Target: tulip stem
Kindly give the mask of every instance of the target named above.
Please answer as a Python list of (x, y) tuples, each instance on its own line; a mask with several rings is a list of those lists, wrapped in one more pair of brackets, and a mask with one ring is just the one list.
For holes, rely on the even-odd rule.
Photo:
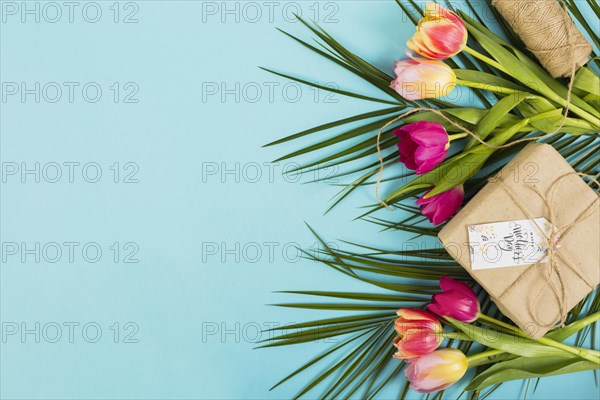
[(476, 58), (496, 68), (501, 71), (506, 73), (510, 75), (506, 69), (497, 62), (494, 60), (482, 54), (467, 46), (465, 46), (464, 51)]
[[(513, 94), (522, 93), (524, 97), (529, 94), (526, 92), (501, 86), (486, 83), (469, 81), (465, 80), (457, 79), (456, 83), (462, 86), (489, 91), (502, 94)], [(592, 125), (593, 129), (600, 127), (600, 119), (577, 106), (571, 102), (569, 105), (569, 110), (576, 114)], [(566, 107), (567, 101), (554, 93), (550, 92), (543, 95), (548, 99), (555, 102), (563, 107)], [(531, 94), (530, 100), (539, 96)]]
[(495, 362), (498, 355), (505, 354), (505, 352), (501, 350), (490, 350), (487, 351), (471, 355), (467, 357), (469, 368)]
[[(551, 347), (557, 348), (593, 362), (600, 364), (600, 358), (591, 354), (590, 350), (570, 346), (545, 337), (540, 337), (538, 342)], [(505, 329), (516, 334), (517, 336), (533, 340), (525, 332), (514, 326), (483, 314), (479, 314), (479, 320), (487, 322)]]
[(455, 340), (456, 339), (466, 341), (472, 341), (469, 336), (461, 332), (444, 332), (437, 335), (447, 339), (451, 339)]
[(585, 327), (599, 320), (600, 320), (600, 312), (596, 312), (593, 314), (589, 315), (570, 324), (569, 327), (575, 327), (574, 329), (575, 331), (579, 331)]
[(465, 137), (469, 135), (466, 133), (456, 133), (458, 134), (454, 134), (448, 135), (449, 139), (450, 142), (454, 140), (460, 139)]

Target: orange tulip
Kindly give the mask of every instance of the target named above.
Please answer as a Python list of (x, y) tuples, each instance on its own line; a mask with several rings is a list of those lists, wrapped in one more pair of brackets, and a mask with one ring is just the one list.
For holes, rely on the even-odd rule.
[(395, 322), (395, 327), (398, 337), (394, 340), (394, 344), (398, 350), (394, 355), (395, 358), (406, 359), (412, 359), (432, 352), (440, 345), (443, 339), (439, 334), (443, 331), (442, 327), (438, 319), (430, 312), (421, 310), (408, 308), (397, 310), (398, 317)]
[(462, 51), (466, 45), (468, 34), (467, 28), (462, 20), (454, 13), (435, 3), (428, 3), (424, 12), (424, 17), (418, 24), (417, 31), (411, 39), (407, 42), (407, 46), (416, 53), (430, 59), (437, 60), (443, 60), (451, 57)]

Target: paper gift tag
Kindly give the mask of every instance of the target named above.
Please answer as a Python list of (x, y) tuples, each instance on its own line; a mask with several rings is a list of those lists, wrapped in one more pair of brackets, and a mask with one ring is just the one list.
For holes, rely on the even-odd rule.
[(553, 227), (545, 218), (537, 218), (533, 220), (529, 219), (472, 225), (468, 225), (468, 230), (471, 264), (471, 268), (475, 270), (482, 269), (532, 265), (544, 260), (548, 250), (548, 238), (551, 234)]

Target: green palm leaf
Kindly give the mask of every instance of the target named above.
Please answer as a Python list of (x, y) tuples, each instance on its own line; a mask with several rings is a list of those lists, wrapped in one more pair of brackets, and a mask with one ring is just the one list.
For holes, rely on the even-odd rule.
[[(286, 291), (287, 294), (316, 297), (327, 302), (306, 302), (277, 304), (282, 307), (344, 312), (343, 316), (324, 318), (292, 325), (298, 332), (277, 335), (262, 343), (262, 347), (308, 343), (316, 338), (341, 337), (343, 342), (309, 361), (277, 383), (274, 388), (303, 372), (324, 363), (328, 365), (298, 393), (297, 398), (321, 389), (320, 398), (348, 398), (358, 395), (364, 399), (372, 399), (401, 373), (405, 363), (392, 359), (393, 322), (396, 309), (407, 304), (421, 306), (439, 289), (432, 282), (445, 275), (468, 280), (468, 275), (441, 247), (406, 251), (385, 249), (346, 242), (350, 249), (333, 249), (309, 227), (324, 249), (317, 251), (303, 251), (304, 256), (370, 286), (373, 292)], [(408, 108), (424, 106), (435, 106), (453, 120), (492, 137), (522, 117), (544, 110), (559, 109), (559, 105), (535, 100), (513, 104), (504, 94), (489, 95), (478, 89), (473, 89), (484, 108), (465, 108), (440, 100), (406, 101), (388, 86), (392, 77), (348, 49), (322, 28), (299, 18), (300, 22), (316, 37), (315, 46), (286, 32), (282, 32), (303, 47), (350, 72), (385, 94), (385, 99), (323, 86), (302, 78), (265, 69), (281, 77), (353, 98), (392, 106), (320, 125), (272, 142), (267, 147), (310, 137), (317, 142), (283, 156), (279, 160), (310, 156), (314, 158), (289, 173), (315, 171), (325, 164), (340, 168), (334, 175), (313, 180), (348, 179), (349, 183), (335, 183), (343, 188), (333, 199), (331, 210), (362, 186), (372, 191), (379, 164), (376, 154), (375, 136), (381, 126)], [(470, 26), (475, 47), (481, 45), (495, 58), (517, 60), (533, 72), (529, 78), (549, 87), (564, 98), (566, 94), (566, 85), (551, 78), (532, 58), (519, 39), (492, 7), (507, 40), (491, 33), (489, 24), (477, 17), (475, 3), (466, 1), (473, 18), (463, 15)], [(580, 137), (560, 134), (541, 140), (555, 147), (578, 171), (600, 176), (600, 140), (597, 134), (586, 134), (590, 127), (570, 114), (563, 131)], [(390, 205), (403, 213), (372, 214), (382, 209), (380, 205), (367, 206), (367, 211), (359, 217), (386, 230), (401, 230), (419, 236), (435, 237), (440, 230), (425, 222), (413, 200), (424, 190), (416, 188), (391, 199)], [(456, 69), (459, 79), (486, 83), (524, 92), (534, 93), (513, 76), (509, 76), (462, 52), (447, 63)], [(483, 164), (482, 170), (464, 183), (468, 198), (475, 193), (522, 148), (524, 144), (495, 151)], [(469, 398), (484, 399), (495, 391), (502, 382), (488, 364), (477, 367), (477, 376), (485, 385), (470, 384)], [(589, 11), (582, 12), (582, 2), (566, 0), (566, 6), (594, 43), (597, 55), (600, 38), (590, 24)], [(600, 291), (595, 290), (567, 315), (570, 322), (600, 310)], [(386, 168), (395, 164), (398, 154), (394, 148), (397, 142), (389, 128), (382, 136), (381, 144)], [(415, 25), (422, 10), (415, 1), (395, 1)], [(493, 119), (490, 110), (497, 103), (511, 105), (501, 121), (486, 127), (478, 124)], [(582, 345), (591, 335), (592, 347), (596, 346), (596, 323), (576, 332), (575, 345)], [(406, 118), (397, 124), (414, 122), (424, 118), (442, 122), (449, 132), (457, 132), (456, 128), (434, 114), (421, 113)], [(593, 114), (599, 113), (582, 100), (589, 85), (580, 84), (573, 97), (573, 104)], [(515, 135), (514, 139), (539, 136), (550, 128), (541, 121)], [(383, 178), (385, 184), (416, 177), (412, 170)], [(484, 297), (480, 305), (487, 314), (501, 318), (500, 314), (488, 297)], [(466, 352), (472, 350), (473, 342), (456, 340), (448, 343)], [(600, 17), (600, 7), (595, 0), (586, 0), (586, 5), (596, 17)], [(552, 333), (558, 341), (574, 333), (566, 329)], [(443, 391), (427, 398), (437, 400), (446, 397)], [(401, 399), (409, 392), (407, 383), (401, 392)], [(518, 379), (536, 377), (516, 373)], [(270, 331), (274, 334), (285, 330), (280, 327)]]

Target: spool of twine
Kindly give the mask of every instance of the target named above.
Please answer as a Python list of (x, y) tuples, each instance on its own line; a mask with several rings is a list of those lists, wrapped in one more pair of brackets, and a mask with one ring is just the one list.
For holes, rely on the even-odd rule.
[(515, 32), (522, 40), (528, 49), (536, 56), (539, 61), (554, 78), (569, 76), (572, 72), (586, 63), (592, 50), (592, 47), (575, 25), (563, 5), (555, 0), (493, 0), (492, 4), (500, 13)]

